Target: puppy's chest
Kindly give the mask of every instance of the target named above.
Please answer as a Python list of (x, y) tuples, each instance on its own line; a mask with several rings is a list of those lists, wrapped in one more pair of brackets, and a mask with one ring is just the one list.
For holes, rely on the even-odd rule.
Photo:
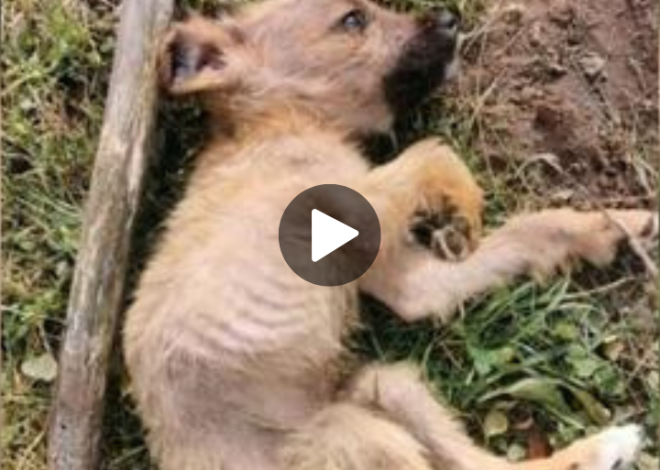
[[(178, 250), (186, 260), (183, 269), (176, 269), (183, 299), (190, 301), (182, 310), (195, 313), (185, 320), (201, 340), (200, 344), (215, 345), (228, 362), (237, 362), (240, 367), (243, 361), (257, 356), (269, 363), (287, 362), (287, 367), (277, 369), (294, 371), (308, 364), (319, 364), (341, 352), (341, 339), (356, 316), (354, 287), (332, 288), (316, 286), (298, 277), (284, 261), (279, 244), (279, 223), (285, 209), (296, 196), (311, 186), (323, 184), (342, 184), (364, 173), (366, 166), (361, 160), (339, 156), (333, 163), (331, 156), (344, 150), (321, 145), (315, 149), (304, 143), (288, 142), (283, 146), (266, 146), (239, 163), (218, 168), (196, 180), (171, 227), (171, 244), (181, 245)], [(178, 262), (170, 268), (182, 268)]]
[(223, 357), (241, 367), (257, 360), (263, 368), (263, 376), (276, 378), (289, 383), (307, 383), (307, 377), (313, 376), (315, 382), (326, 376), (329, 370), (335, 367), (345, 353), (344, 340), (357, 323), (356, 294), (352, 288), (332, 288), (315, 286), (298, 279), (285, 286), (280, 283), (287, 277), (281, 276), (267, 285), (255, 274), (251, 279), (251, 283), (242, 290), (236, 288), (228, 305), (233, 312), (226, 311), (222, 329), (221, 348)]

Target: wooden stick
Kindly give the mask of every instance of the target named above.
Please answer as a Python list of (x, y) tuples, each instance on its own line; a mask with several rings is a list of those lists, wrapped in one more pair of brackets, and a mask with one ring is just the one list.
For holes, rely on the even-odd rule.
[(173, 0), (126, 0), (122, 6), (120, 25), (103, 125), (84, 217), (83, 232), (67, 313), (67, 327), (59, 358), (59, 376), (54, 398), (49, 433), (48, 470), (91, 470), (99, 467), (103, 408), (109, 360), (118, 317), (122, 308), (131, 237), (140, 203), (148, 160), (151, 150), (158, 92), (156, 69), (158, 42), (169, 24), (173, 10)]

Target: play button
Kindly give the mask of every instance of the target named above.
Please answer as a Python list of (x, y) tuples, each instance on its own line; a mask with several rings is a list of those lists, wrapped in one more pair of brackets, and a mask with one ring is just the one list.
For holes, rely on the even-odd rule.
[(375, 260), (380, 246), (380, 225), (375, 210), (364, 197), (352, 189), (338, 185), (321, 185), (309, 189), (300, 194), (289, 204), (282, 217), (279, 230), (280, 247), (285, 261), (297, 275), (314, 284), (324, 286), (340, 286), (351, 282), (362, 276), (371, 266)]
[(316, 262), (323, 258), (355, 238), (359, 235), (358, 231), (317, 210), (315, 208), (312, 212), (312, 261)]

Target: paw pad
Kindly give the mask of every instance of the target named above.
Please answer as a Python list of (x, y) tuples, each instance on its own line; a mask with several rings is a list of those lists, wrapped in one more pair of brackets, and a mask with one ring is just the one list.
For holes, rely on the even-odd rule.
[(457, 212), (456, 208), (449, 206), (443, 212), (433, 211), (421, 211), (415, 214), (412, 222), (411, 231), (414, 242), (431, 249), (440, 259), (451, 261), (459, 261), (467, 257), (473, 251), (472, 228), (468, 220)]

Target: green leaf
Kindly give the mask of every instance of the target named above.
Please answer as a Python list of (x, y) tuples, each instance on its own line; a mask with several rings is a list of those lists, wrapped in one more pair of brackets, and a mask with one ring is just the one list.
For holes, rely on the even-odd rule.
[(573, 344), (569, 348), (566, 356), (566, 360), (577, 377), (585, 379), (591, 378), (594, 374), (603, 364), (601, 360), (583, 347), (577, 344)]
[(581, 404), (588, 415), (594, 422), (601, 426), (603, 426), (609, 423), (611, 418), (611, 412), (600, 402), (592, 395), (588, 392), (571, 386), (569, 389)]
[(626, 393), (625, 384), (620, 374), (615, 367), (608, 363), (606, 363), (594, 373), (593, 378), (594, 382), (598, 388), (599, 395), (605, 397), (620, 398), (624, 397)]
[(483, 428), (484, 436), (488, 439), (492, 437), (504, 434), (509, 429), (509, 422), (506, 414), (501, 411), (493, 408), (486, 416), (484, 421)]
[(483, 396), (480, 401), (486, 401), (501, 396), (506, 395), (523, 400), (529, 401), (541, 405), (561, 419), (579, 428), (585, 427), (574, 414), (566, 402), (560, 390), (561, 382), (555, 379), (543, 378), (525, 378), (507, 387), (501, 388)]
[(553, 329), (553, 334), (557, 337), (561, 339), (569, 341), (574, 340), (579, 336), (578, 330), (575, 324), (567, 321), (563, 321), (556, 324)]
[(601, 364), (599, 360), (589, 357), (579, 359), (575, 359), (570, 362), (577, 376), (584, 379), (592, 377), (594, 373), (598, 370)]
[(474, 366), (478, 373), (483, 376), (488, 374), (494, 369), (500, 368), (509, 363), (515, 358), (515, 350), (510, 347), (505, 347), (498, 349), (489, 350), (471, 346), (473, 347), (469, 347), (469, 352), (474, 362)]
[(526, 449), (522, 445), (518, 444), (512, 444), (507, 450), (507, 458), (509, 461), (516, 462), (520, 461), (526, 458), (527, 454)]

